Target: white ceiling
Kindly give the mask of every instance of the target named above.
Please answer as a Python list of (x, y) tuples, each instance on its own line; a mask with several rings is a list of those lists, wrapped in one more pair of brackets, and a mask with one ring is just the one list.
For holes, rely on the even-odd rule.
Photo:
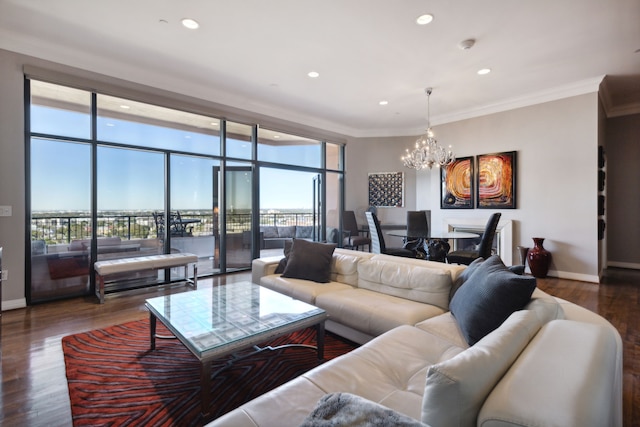
[[(0, 0), (0, 48), (22, 53), (108, 75), (351, 136), (416, 135), (426, 128), (426, 86), (434, 87), (431, 102), (432, 125), (594, 91), (606, 75), (605, 105), (610, 115), (640, 112), (640, 0), (399, 0), (133, 0)], [(179, 21), (187, 16), (200, 22), (199, 30), (186, 30)], [(426, 12), (434, 15), (433, 23), (419, 27), (414, 20)], [(467, 38), (477, 39), (475, 47), (462, 51), (457, 44)], [(493, 72), (479, 77), (475, 71), (488, 66)], [(321, 73), (315, 80), (306, 76), (311, 70)]]

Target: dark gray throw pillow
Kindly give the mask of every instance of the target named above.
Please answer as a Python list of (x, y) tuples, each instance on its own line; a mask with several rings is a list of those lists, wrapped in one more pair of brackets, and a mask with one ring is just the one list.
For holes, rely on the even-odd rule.
[(519, 275), (523, 275), (524, 274), (525, 266), (523, 265), (515, 265), (507, 267), (509, 271)]
[(473, 345), (489, 333), (498, 327), (514, 312), (522, 309), (530, 301), (532, 293), (536, 287), (536, 281), (534, 277), (515, 274), (508, 269), (497, 255), (493, 255), (477, 266), (471, 275), (457, 291), (450, 302), (450, 309), (460, 328), (465, 339), (469, 345)]
[(284, 252), (284, 258), (281, 259), (278, 264), (275, 271), (274, 270), (274, 274), (282, 274), (285, 270), (293, 242), (293, 240), (285, 240), (284, 245), (283, 254)]
[(302, 279), (322, 283), (326, 283), (330, 281), (330, 267), (333, 253), (336, 247), (336, 244), (328, 244), (315, 242), (299, 239), (293, 239), (293, 244), (282, 277)]
[(476, 259), (467, 266), (467, 268), (460, 273), (453, 284), (451, 290), (450, 289), (449, 301), (451, 301), (456, 292), (469, 278), (477, 268), (479, 266), (484, 262), (484, 258), (481, 257)]

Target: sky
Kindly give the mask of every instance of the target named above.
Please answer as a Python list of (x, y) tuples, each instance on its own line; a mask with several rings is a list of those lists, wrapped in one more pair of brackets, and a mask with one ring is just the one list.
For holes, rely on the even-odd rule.
[[(88, 144), (33, 138), (31, 149), (32, 211), (89, 211), (91, 184), (91, 150)], [(97, 154), (98, 210), (162, 210), (164, 205), (164, 154), (157, 152), (99, 146)], [(219, 141), (217, 136), (186, 132), (179, 130), (119, 120), (98, 119), (98, 139), (156, 148), (170, 148), (179, 146), (182, 151), (217, 154)], [(219, 165), (218, 160), (184, 155), (172, 155), (170, 166), (172, 179), (171, 186), (172, 210), (211, 209), (213, 201), (213, 167)], [(260, 172), (261, 182), (261, 209), (312, 209), (313, 173), (263, 168)], [(88, 114), (33, 105), (31, 112), (32, 131), (75, 138), (90, 139), (90, 119)], [(250, 186), (245, 185), (249, 177), (246, 172), (235, 174), (234, 185), (238, 194), (231, 202), (238, 209), (250, 203)], [(289, 159), (317, 162), (318, 155), (306, 147), (287, 147), (288, 153), (279, 148), (277, 155)], [(276, 154), (265, 152), (264, 159), (277, 160)]]

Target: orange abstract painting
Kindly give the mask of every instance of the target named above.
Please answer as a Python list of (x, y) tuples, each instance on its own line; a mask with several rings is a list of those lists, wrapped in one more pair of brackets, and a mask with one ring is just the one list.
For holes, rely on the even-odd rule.
[(477, 189), (477, 208), (508, 209), (512, 209), (516, 208), (516, 188), (515, 184), (516, 160), (516, 151), (508, 152), (481, 155), (477, 156), (478, 160)]

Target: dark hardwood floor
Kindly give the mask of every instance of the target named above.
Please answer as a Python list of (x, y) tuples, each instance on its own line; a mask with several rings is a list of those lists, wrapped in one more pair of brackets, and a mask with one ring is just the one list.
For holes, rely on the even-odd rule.
[[(189, 287), (179, 285), (162, 289), (152, 289), (109, 295), (105, 304), (99, 305), (94, 297), (79, 298), (40, 305), (4, 312), (2, 316), (2, 367), (0, 424), (8, 426), (68, 426), (72, 425), (61, 340), (64, 336), (134, 320), (146, 318), (148, 313), (144, 306), (145, 299), (163, 294), (188, 291)], [(546, 292), (576, 303), (600, 314), (609, 320), (620, 331), (624, 346), (624, 426), (640, 426), (640, 271), (612, 269), (607, 272), (602, 284), (596, 284), (551, 278), (538, 280), (538, 286)], [(200, 287), (250, 280), (250, 273), (236, 273), (227, 276), (199, 280)]]

